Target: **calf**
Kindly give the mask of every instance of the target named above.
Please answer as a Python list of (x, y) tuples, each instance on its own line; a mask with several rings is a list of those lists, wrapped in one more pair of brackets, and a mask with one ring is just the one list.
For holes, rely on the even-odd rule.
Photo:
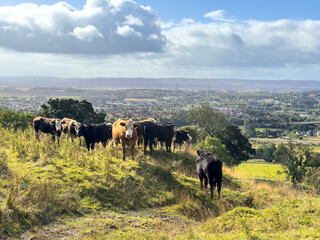
[(213, 200), (213, 193), (216, 186), (217, 184), (218, 196), (220, 198), (221, 187), (222, 177), (222, 162), (215, 157), (215, 156), (210, 153), (206, 153), (198, 150), (197, 153), (198, 156), (196, 160), (196, 166), (197, 172), (199, 176), (200, 181), (201, 189), (203, 188), (203, 179), (205, 183), (205, 190), (207, 187), (209, 181), (211, 193), (211, 197)]
[(39, 116), (38, 116), (34, 118), (33, 123), (33, 127), (36, 135), (36, 139), (39, 140), (39, 138), (40, 132), (47, 133), (52, 135), (52, 139), (55, 143), (55, 138), (57, 135), (58, 139), (58, 144), (60, 147), (60, 138), (62, 130), (62, 127), (61, 120), (57, 118), (47, 118)]
[(131, 119), (126, 121), (124, 121), (120, 119), (117, 120), (117, 121), (113, 123), (112, 128), (112, 133), (113, 141), (115, 142), (116, 146), (121, 143), (123, 152), (123, 160), (125, 160), (126, 156), (126, 152), (125, 148), (127, 144), (131, 149), (131, 153), (133, 161), (134, 159), (134, 151), (137, 138), (137, 129), (136, 129), (139, 125), (139, 123), (134, 123)]
[(171, 152), (172, 138), (173, 140), (174, 132), (174, 124), (172, 123), (167, 123), (166, 125), (158, 124), (151, 125), (147, 125), (145, 126), (144, 147), (144, 153), (146, 153), (146, 149), (148, 144), (149, 144), (150, 154), (153, 150), (153, 146), (155, 142), (155, 139), (160, 142), (164, 142), (166, 147), (167, 152)]
[(76, 128), (77, 136), (79, 137), (83, 136), (85, 140), (88, 151), (90, 151), (90, 147), (93, 151), (95, 143), (99, 143), (100, 142), (102, 143), (103, 147), (106, 147), (107, 141), (112, 138), (112, 127), (110, 123), (90, 124), (88, 125), (84, 124), (78, 123), (76, 124)]
[(188, 131), (182, 130), (175, 130), (174, 137), (174, 146), (173, 150), (174, 152), (176, 143), (180, 145), (179, 146), (180, 151), (181, 151), (181, 147), (182, 143), (190, 143), (192, 139), (192, 137), (190, 136)]

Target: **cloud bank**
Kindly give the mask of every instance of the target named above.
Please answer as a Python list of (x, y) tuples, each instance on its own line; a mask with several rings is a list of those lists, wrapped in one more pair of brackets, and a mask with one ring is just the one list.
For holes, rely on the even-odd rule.
[[(155, 11), (150, 7), (139, 6), (133, 0), (88, 0), (80, 11), (63, 1), (52, 5), (21, 4), (13, 7), (0, 7), (0, 64), (3, 68), (2, 74), (12, 75), (20, 71), (19, 75), (24, 75), (23, 71), (31, 75), (67, 76), (74, 77), (78, 76), (85, 77), (109, 76), (114, 77), (217, 77), (221, 78), (308, 79), (320, 80), (320, 21), (308, 19), (304, 20), (281, 19), (273, 21), (241, 20), (227, 16), (224, 10), (211, 11), (203, 15), (203, 21), (197, 21), (187, 17), (178, 22), (161, 23)], [(32, 60), (33, 68), (24, 67), (29, 65)]]
[(219, 17), (219, 11), (214, 14), (208, 14), (216, 20), (218, 16), (219, 21), (213, 21), (207, 24), (196, 22), (178, 24), (170, 29), (163, 32), (167, 39), (169, 48), (174, 56), (175, 63), (183, 65), (245, 67), (281, 67), (293, 64), (320, 64), (320, 21), (306, 20), (297, 21), (293, 20), (280, 20), (268, 22), (255, 21), (253, 20), (233, 22), (220, 22), (223, 17)]
[(73, 54), (87, 54), (102, 55), (137, 52), (161, 52), (165, 44), (165, 38), (161, 33), (161, 28), (159, 19), (155, 12), (150, 8), (139, 6), (134, 2), (130, 0), (87, 0), (86, 4), (82, 10), (77, 10), (65, 2), (59, 2), (51, 6), (47, 5), (23, 4), (12, 7), (0, 7), (0, 47), (22, 52), (54, 53)]

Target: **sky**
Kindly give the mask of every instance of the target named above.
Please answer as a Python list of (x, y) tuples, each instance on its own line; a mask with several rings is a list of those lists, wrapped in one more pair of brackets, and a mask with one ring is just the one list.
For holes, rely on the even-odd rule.
[(199, 78), (252, 79), (279, 80), (283, 79), (302, 80), (320, 80), (320, 1), (316, 0), (199, 0), (77, 0), (56, 1), (52, 0), (43, 1), (39, 0), (0, 0), (0, 76), (46, 76), (71, 78), (75, 77), (92, 78), (96, 77), (161, 78)]

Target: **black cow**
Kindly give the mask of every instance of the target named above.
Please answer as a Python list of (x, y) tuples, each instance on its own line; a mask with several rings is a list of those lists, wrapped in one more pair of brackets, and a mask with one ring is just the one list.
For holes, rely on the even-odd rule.
[(201, 189), (203, 188), (203, 179), (205, 183), (205, 189), (207, 189), (208, 181), (210, 185), (211, 194), (211, 198), (213, 198), (213, 193), (216, 186), (217, 184), (218, 196), (220, 198), (221, 187), (222, 177), (222, 162), (215, 157), (215, 156), (210, 153), (207, 153), (197, 150), (198, 157), (196, 160), (196, 166), (197, 172), (199, 176), (200, 181)]
[(158, 122), (154, 119), (152, 118), (147, 118), (147, 119), (136, 122), (137, 123), (140, 125), (137, 127), (137, 132), (138, 138), (137, 143), (139, 148), (141, 144), (142, 145), (144, 139), (145, 131), (145, 126), (148, 125), (152, 125), (157, 123)]
[(92, 151), (94, 148), (95, 143), (97, 143), (101, 142), (104, 148), (105, 146), (106, 148), (106, 144), (109, 139), (112, 139), (112, 124), (108, 123), (92, 124), (87, 125), (78, 123), (76, 127), (77, 136), (79, 137), (83, 136), (85, 139), (86, 145), (89, 152), (91, 147)]
[(144, 145), (144, 153), (146, 153), (146, 149), (148, 144), (149, 144), (150, 154), (153, 150), (153, 146), (155, 142), (155, 139), (160, 142), (164, 142), (166, 147), (167, 152), (171, 152), (172, 138), (173, 140), (174, 132), (174, 124), (172, 123), (167, 123), (166, 125), (158, 124), (147, 125), (145, 126)]
[(176, 143), (179, 144), (179, 148), (181, 152), (181, 147), (182, 143), (190, 143), (190, 142), (192, 139), (192, 137), (190, 136), (188, 131), (184, 130), (180, 129), (182, 130), (175, 130), (174, 137), (174, 148), (173, 150), (174, 152)]
[(55, 142), (55, 138), (57, 135), (58, 139), (58, 144), (60, 147), (60, 138), (62, 130), (62, 127), (61, 120), (56, 118), (47, 118), (39, 116), (38, 116), (34, 118), (33, 123), (34, 130), (36, 135), (36, 139), (39, 140), (39, 139), (40, 132), (51, 134), (52, 136), (53, 141)]

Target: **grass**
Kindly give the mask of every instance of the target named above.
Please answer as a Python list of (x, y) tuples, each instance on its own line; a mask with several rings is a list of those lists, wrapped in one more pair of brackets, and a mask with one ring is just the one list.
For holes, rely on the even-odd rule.
[[(143, 154), (142, 149), (136, 149), (135, 160), (128, 159), (122, 162), (121, 152), (117, 157), (113, 148), (103, 149), (100, 143), (93, 152), (89, 152), (83, 147), (79, 147), (77, 141), (72, 143), (62, 139), (60, 148), (53, 144), (48, 136), (42, 136), (40, 142), (36, 141), (31, 130), (14, 132), (0, 128), (0, 238), (49, 239), (203, 239), (259, 239), (266, 239), (288, 236), (316, 237), (320, 221), (319, 198), (294, 189), (275, 174), (278, 165), (266, 164), (259, 162), (249, 162), (241, 165), (235, 170), (224, 168), (222, 198), (211, 200), (208, 191), (201, 190), (195, 171), (195, 151), (191, 149), (181, 152), (168, 153), (163, 150), (155, 150), (153, 156)], [(268, 182), (254, 181), (258, 179), (273, 180), (273, 185)], [(243, 172), (238, 172), (241, 167)], [(287, 224), (292, 221), (292, 225)]]
[(286, 179), (286, 174), (285, 176), (284, 170), (281, 164), (275, 164), (262, 161), (253, 160), (243, 163), (235, 168), (234, 170), (235, 174), (239, 176), (239, 177), (258, 180), (283, 181), (287, 180)]

